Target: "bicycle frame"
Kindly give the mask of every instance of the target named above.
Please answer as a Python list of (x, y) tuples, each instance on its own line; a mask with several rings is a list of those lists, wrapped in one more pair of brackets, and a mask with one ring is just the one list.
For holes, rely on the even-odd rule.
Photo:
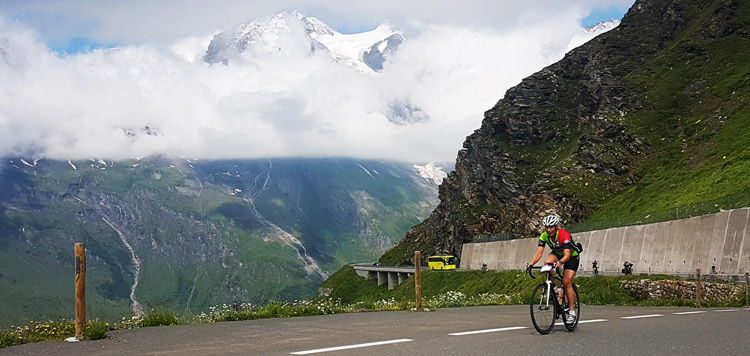
[[(547, 265), (536, 267), (532, 266), (527, 270), (529, 275), (534, 279), (536, 278), (531, 271), (533, 269), (539, 269), (541, 273), (546, 273), (546, 278), (545, 283), (547, 286), (546, 292), (544, 295), (544, 301), (539, 301), (545, 303), (545, 305), (549, 306), (550, 295), (556, 286), (555, 281), (557, 279), (562, 287), (562, 276), (559, 269), (556, 269), (556, 275), (552, 273), (554, 267), (550, 264), (545, 264)], [(558, 303), (556, 295), (552, 297), (553, 301), (558, 307), (561, 307), (556, 310), (562, 310), (564, 306), (562, 306)], [(555, 316), (559, 316), (559, 314)]]
[[(531, 310), (531, 314), (532, 322), (537, 331), (541, 334), (547, 334), (552, 330), (555, 324), (554, 320), (562, 318), (564, 326), (570, 331), (574, 331), (578, 325), (579, 306), (577, 286), (573, 285), (575, 296), (575, 309), (576, 313), (575, 320), (571, 321), (565, 318), (568, 308), (568, 299), (565, 293), (562, 297), (562, 303), (558, 301), (557, 293), (554, 290), (555, 287), (562, 286), (563, 279), (560, 270), (552, 271), (554, 267), (552, 264), (548, 264), (538, 267), (528, 267), (527, 272), (533, 279), (537, 278), (532, 274), (532, 269), (539, 269), (541, 273), (546, 273), (546, 280), (538, 285), (532, 293)], [(555, 280), (560, 281), (558, 285)]]

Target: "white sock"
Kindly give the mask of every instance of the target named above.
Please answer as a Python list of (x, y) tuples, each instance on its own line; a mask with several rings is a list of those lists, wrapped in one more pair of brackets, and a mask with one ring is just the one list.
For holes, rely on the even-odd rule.
[(569, 315), (575, 316), (576, 314), (575, 310), (571, 310), (573, 309), (569, 310)]

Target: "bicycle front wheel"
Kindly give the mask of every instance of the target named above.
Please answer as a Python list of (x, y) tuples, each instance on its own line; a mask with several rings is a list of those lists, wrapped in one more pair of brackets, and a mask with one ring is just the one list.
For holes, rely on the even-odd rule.
[(534, 328), (541, 334), (548, 334), (552, 329), (554, 327), (556, 314), (556, 302), (551, 298), (555, 298), (550, 292), (547, 284), (543, 283), (538, 285), (532, 294), (530, 309), (531, 318)]
[[(580, 316), (580, 311), (579, 296), (577, 287), (574, 283), (572, 286), (575, 294), (574, 306), (576, 314), (574, 321), (568, 321), (567, 317), (567, 313), (563, 313), (563, 319), (565, 327), (570, 331), (574, 331), (577, 327)], [(563, 309), (567, 311), (569, 309), (569, 305), (567, 300), (567, 296), (568, 295), (564, 294)]]

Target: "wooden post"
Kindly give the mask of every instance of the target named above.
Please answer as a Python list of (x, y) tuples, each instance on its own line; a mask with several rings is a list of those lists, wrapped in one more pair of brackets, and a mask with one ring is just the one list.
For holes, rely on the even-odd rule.
[(416, 302), (416, 306), (417, 310), (422, 310), (422, 305), (421, 282), (421, 256), (420, 251), (415, 251), (415, 282)]
[(86, 319), (85, 312), (85, 272), (86, 266), (85, 251), (85, 247), (83, 243), (75, 243), (75, 261), (76, 265), (75, 284), (76, 289), (75, 293), (76, 299), (76, 337), (78, 338), (82, 337)]
[(701, 307), (701, 292), (700, 273), (700, 269), (696, 269), (696, 276), (697, 280), (696, 285), (696, 303), (697, 307)]

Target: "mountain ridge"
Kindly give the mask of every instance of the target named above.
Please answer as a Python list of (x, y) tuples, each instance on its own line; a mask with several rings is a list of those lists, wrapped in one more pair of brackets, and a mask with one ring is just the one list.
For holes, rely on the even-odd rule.
[[(535, 236), (540, 230), (540, 218), (553, 212), (562, 215), (564, 224), (618, 216), (707, 200), (750, 189), (750, 180), (739, 172), (748, 168), (748, 104), (750, 95), (742, 84), (747, 80), (748, 36), (750, 6), (737, 1), (681, 0), (664, 1), (638, 0), (616, 28), (571, 51), (560, 61), (524, 79), (486, 112), (480, 128), (468, 136), (456, 160), (456, 168), (439, 188), (440, 203), (430, 217), (408, 232), (403, 240), (381, 258), (382, 264), (410, 264), (414, 250), (422, 250), (425, 257), (434, 251), (447, 251), (460, 255), (462, 245), (477, 236), (504, 234), (517, 237)], [(731, 157), (733, 166), (720, 161)]]
[(248, 50), (256, 48), (266, 52), (281, 50), (280, 37), (289, 36), (307, 41), (310, 55), (320, 52), (327, 52), (337, 63), (342, 63), (364, 73), (379, 72), (388, 56), (394, 53), (405, 39), (401, 33), (393, 30), (385, 23), (370, 31), (353, 34), (342, 34), (317, 18), (306, 16), (296, 10), (292, 12), (284, 12), (259, 20), (250, 21), (231, 29), (216, 34), (210, 43), (203, 60), (210, 64), (221, 63), (226, 64)]

